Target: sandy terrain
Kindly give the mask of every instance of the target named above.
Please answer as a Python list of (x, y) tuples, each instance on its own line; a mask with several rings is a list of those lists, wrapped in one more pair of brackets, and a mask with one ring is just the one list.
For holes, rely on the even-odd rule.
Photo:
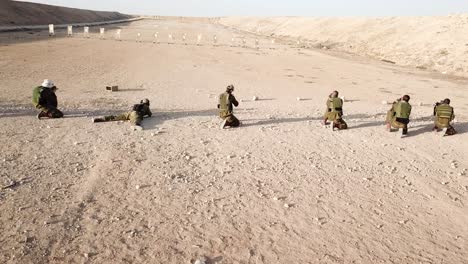
[(0, 0), (0, 26), (38, 25), (56, 24), (93, 22), (126, 19), (132, 17), (116, 12), (109, 12), (85, 10), (79, 9), (54, 6), (34, 3), (5, 0)]
[[(99, 40), (98, 36), (63, 38), (64, 32), (58, 32), (58, 37), (46, 39), (47, 32), (0, 34), (0, 187), (0, 263), (191, 263), (204, 256), (209, 263), (466, 263), (468, 256), (468, 90), (467, 81), (351, 56), (339, 56), (277, 44), (272, 46), (269, 39), (260, 39), (260, 50), (253, 49), (255, 36), (247, 36), (247, 48), (229, 46), (232, 35), (239, 37), (239, 33), (217, 25), (187, 20), (143, 20), (122, 28), (124, 41), (111, 40), (111, 31), (105, 40)], [(60, 120), (37, 120), (30, 103), (32, 89), (46, 77), (56, 81), (61, 107), (67, 116)], [(383, 121), (388, 105), (382, 105), (383, 100), (391, 101), (408, 92), (414, 105), (409, 137), (402, 139), (384, 130)], [(128, 123), (91, 124), (91, 116), (124, 111), (144, 97), (151, 99), (154, 116), (144, 121), (144, 132), (131, 131)], [(236, 86), (235, 96), (242, 101), (236, 113), (245, 124), (239, 129), (220, 130), (215, 98), (231, 83)], [(431, 132), (432, 103), (449, 96), (457, 114), (458, 135), (444, 138)], [(334, 132), (320, 125), (325, 99), (334, 88), (346, 97), (345, 112), (350, 130)], [(220, 46), (193, 44), (198, 33), (218, 36)], [(156, 30), (166, 43), (168, 33), (174, 33), (176, 45), (150, 43)], [(109, 84), (120, 85), (121, 92), (109, 93), (103, 88)], [(182, 33), (187, 34), (190, 45), (180, 45)], [(138, 32), (142, 34), (142, 43), (134, 41)]]
[(258, 18), (232, 17), (219, 19), (221, 24), (231, 27), (270, 36), (288, 37), (295, 40), (299, 39), (304, 43), (300, 45), (309, 45), (313, 47), (332, 49), (368, 57), (389, 60), (401, 65), (421, 68), (454, 75), (468, 77), (468, 14), (462, 14), (443, 17), (399, 17), (377, 18), (315, 18), (293, 17)]

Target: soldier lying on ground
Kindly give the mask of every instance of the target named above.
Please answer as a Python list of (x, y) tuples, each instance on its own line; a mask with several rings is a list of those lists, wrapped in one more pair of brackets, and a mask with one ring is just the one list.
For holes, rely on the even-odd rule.
[(142, 121), (145, 116), (151, 117), (152, 113), (150, 109), (150, 102), (148, 99), (144, 99), (138, 104), (134, 105), (132, 111), (126, 112), (116, 116), (113, 115), (95, 118), (92, 119), (94, 123), (102, 122), (121, 121), (130, 121), (134, 129), (139, 130), (143, 129), (141, 125)]
[(63, 113), (57, 109), (58, 103), (57, 97), (55, 93), (58, 89), (51, 80), (45, 79), (41, 85), (33, 89), (33, 95), (32, 102), (35, 107), (41, 111), (37, 116), (38, 119), (45, 118), (63, 118)]

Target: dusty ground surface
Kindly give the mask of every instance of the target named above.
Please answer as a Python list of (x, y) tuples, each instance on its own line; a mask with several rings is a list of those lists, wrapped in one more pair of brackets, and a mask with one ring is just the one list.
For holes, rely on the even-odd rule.
[[(247, 36), (249, 48), (230, 47), (231, 36), (240, 34), (218, 26), (200, 22), (144, 20), (123, 28), (123, 38), (129, 41), (99, 40), (98, 36), (48, 39), (40, 38), (48, 32), (0, 34), (0, 61), (0, 246), (0, 263), (191, 263), (205, 255), (208, 263), (467, 263), (468, 255), (468, 158), (467, 82), (354, 57), (335, 56), (310, 50), (301, 50), (282, 44), (271, 45), (268, 39), (260, 39), (260, 50), (255, 50), (253, 37)], [(30, 102), (32, 88), (48, 77), (59, 86), (58, 97), (67, 118), (57, 120), (37, 120)], [(381, 104), (383, 100), (391, 101), (406, 93), (412, 95), (413, 111), (409, 137), (402, 139), (384, 130), (383, 121), (388, 105)], [(124, 111), (143, 98), (151, 99), (154, 116), (144, 121), (144, 132), (131, 131), (128, 123), (92, 124), (91, 116)], [(236, 86), (235, 95), (242, 101), (236, 113), (245, 124), (239, 129), (220, 130), (215, 108), (217, 96), (231, 83)], [(432, 103), (449, 96), (457, 114), (458, 135), (444, 138), (431, 132)], [(350, 130), (333, 132), (320, 124), (325, 98), (336, 88), (346, 97), (345, 112)], [(191, 45), (150, 43), (155, 30), (163, 43), (171, 31), (180, 43), (184, 32)], [(109, 93), (103, 88), (109, 84), (120, 85), (121, 92)], [(214, 47), (205, 41), (216, 33), (221, 45)], [(192, 45), (198, 33), (204, 33), (204, 46)], [(137, 32), (143, 33), (142, 44), (135, 41)]]
[(468, 13), (447, 16), (435, 17), (391, 17), (379, 18), (357, 17), (273, 17), (269, 18), (261, 17), (228, 17), (220, 19), (220, 24), (270, 36), (287, 37), (301, 41), (301, 45), (307, 45), (346, 52), (372, 58), (390, 60), (400, 65), (416, 67), (459, 76), (468, 77), (468, 25)]

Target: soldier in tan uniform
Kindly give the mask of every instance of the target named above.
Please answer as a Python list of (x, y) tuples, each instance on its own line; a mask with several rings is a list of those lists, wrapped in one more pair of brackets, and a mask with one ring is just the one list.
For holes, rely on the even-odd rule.
[(456, 129), (455, 131), (454, 127), (449, 123), (454, 120), (455, 116), (453, 107), (451, 106), (450, 105), (451, 100), (447, 98), (436, 104), (434, 108), (435, 124), (434, 128), (433, 130), (437, 132), (440, 128), (444, 131), (443, 136), (447, 136), (456, 134)]
[(387, 121), (391, 120), (387, 125), (387, 129), (391, 132), (392, 128), (402, 129), (402, 136), (407, 135), (408, 131), (408, 125), (410, 121), (409, 117), (411, 113), (412, 107), (409, 103), (410, 97), (409, 95), (405, 95), (398, 101), (394, 102), (390, 111), (387, 116)]
[(134, 128), (138, 130), (142, 130), (141, 124), (144, 117), (146, 116), (151, 117), (152, 113), (150, 109), (150, 102), (148, 99), (141, 100), (140, 104), (134, 104), (132, 111), (126, 112), (119, 115), (114, 116), (114, 115), (107, 116), (96, 118), (92, 118), (94, 123), (102, 122), (121, 121), (130, 121)]
[(332, 130), (335, 130), (335, 128), (339, 129), (339, 130), (348, 128), (347, 123), (343, 120), (342, 115), (343, 117), (343, 101), (342, 99), (338, 97), (339, 93), (338, 91), (333, 91), (329, 96), (329, 97), (326, 103), (326, 111), (325, 111), (323, 124), (327, 126), (327, 122), (329, 119), (332, 123), (331, 126)]
[(237, 107), (239, 104), (235, 97), (232, 93), (234, 90), (234, 85), (230, 85), (226, 88), (226, 92), (222, 93), (219, 97), (219, 101), (218, 105), (219, 113), (220, 118), (224, 120), (223, 121), (220, 126), (221, 129), (224, 129), (226, 127), (239, 127), (241, 123), (234, 115), (233, 112), (233, 106)]

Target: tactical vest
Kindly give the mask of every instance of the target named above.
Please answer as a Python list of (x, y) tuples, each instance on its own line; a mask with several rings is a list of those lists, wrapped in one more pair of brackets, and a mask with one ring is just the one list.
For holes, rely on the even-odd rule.
[(330, 98), (329, 101), (329, 108), (331, 112), (338, 112), (342, 111), (343, 102), (342, 101), (340, 98)]
[(229, 95), (228, 93), (224, 93), (219, 96), (219, 109), (222, 111), (228, 111), (229, 105), (228, 107), (229, 101)]
[(436, 107), (436, 116), (442, 118), (452, 118), (453, 112), (453, 107), (447, 104), (441, 104)]
[(395, 107), (394, 112), (395, 110), (395, 117), (409, 119), (409, 118), (411, 111), (411, 105), (408, 103), (403, 101), (396, 103)]

